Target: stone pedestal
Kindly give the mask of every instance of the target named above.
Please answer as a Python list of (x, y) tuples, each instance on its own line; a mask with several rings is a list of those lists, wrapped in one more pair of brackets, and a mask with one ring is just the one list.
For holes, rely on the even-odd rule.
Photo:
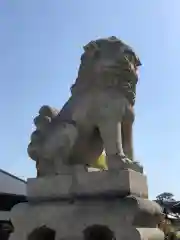
[(11, 235), (10, 240), (37, 240), (44, 239), (43, 234), (47, 235), (49, 240), (54, 239), (58, 240), (63, 239), (84, 239), (84, 234), (88, 239), (90, 235), (92, 240), (101, 239), (103, 233), (107, 240), (111, 240), (112, 236), (107, 237), (108, 235), (107, 231), (112, 232), (116, 238), (120, 240), (139, 239), (163, 239), (163, 233), (159, 230), (156, 227), (160, 217), (161, 211), (160, 207), (154, 202), (147, 200), (148, 192), (146, 178), (145, 176), (132, 170), (95, 172), (90, 173), (86, 172), (80, 167), (75, 167), (71, 173), (48, 177), (33, 179), (28, 179), (27, 188), (28, 202), (19, 204), (14, 207), (11, 212), (11, 219), (16, 231)]

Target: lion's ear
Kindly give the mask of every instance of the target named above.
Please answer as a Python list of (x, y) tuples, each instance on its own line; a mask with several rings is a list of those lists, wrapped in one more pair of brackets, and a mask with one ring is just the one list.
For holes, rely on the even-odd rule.
[(91, 55), (96, 52), (99, 51), (99, 48), (96, 42), (95, 41), (91, 41), (91, 42), (84, 46), (83, 48), (86, 54), (90, 54)]

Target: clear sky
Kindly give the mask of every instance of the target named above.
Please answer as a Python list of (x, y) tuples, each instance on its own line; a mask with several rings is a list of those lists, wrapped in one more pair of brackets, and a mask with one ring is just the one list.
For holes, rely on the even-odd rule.
[(0, 168), (22, 177), (35, 177), (35, 163), (28, 158), (26, 150), (31, 132), (33, 128), (32, 121), (41, 105), (46, 104), (60, 108), (69, 96), (69, 88), (77, 76), (77, 71), (82, 50), (82, 46), (92, 39), (114, 35), (124, 40), (135, 49), (143, 64), (140, 71), (140, 79), (137, 91), (136, 116), (134, 131), (134, 141), (136, 157), (144, 165), (148, 178), (150, 194), (152, 198), (164, 191), (170, 191), (180, 200), (180, 190), (178, 186), (180, 170), (180, 116), (179, 112), (180, 96), (180, 83), (179, 79), (180, 61), (180, 0), (174, 0), (113, 0), (109, 1), (99, 0), (19, 0), (0, 0), (0, 79), (1, 83), (0, 92), (1, 109), (0, 128), (1, 139), (0, 144), (1, 153), (0, 160)]

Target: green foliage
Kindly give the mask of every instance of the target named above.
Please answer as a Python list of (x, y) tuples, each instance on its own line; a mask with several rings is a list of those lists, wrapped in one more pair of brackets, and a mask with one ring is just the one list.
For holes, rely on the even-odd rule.
[(159, 194), (156, 198), (157, 200), (164, 201), (175, 201), (174, 196), (172, 193), (168, 192), (166, 192)]

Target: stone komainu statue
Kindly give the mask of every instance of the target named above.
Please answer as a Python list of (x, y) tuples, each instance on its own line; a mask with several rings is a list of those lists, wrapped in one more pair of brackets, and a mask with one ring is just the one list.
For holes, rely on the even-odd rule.
[(137, 70), (141, 64), (139, 59), (131, 48), (115, 37), (108, 37), (110, 38), (100, 39), (88, 43), (84, 48), (84, 52), (81, 57), (81, 63), (79, 69), (77, 78), (71, 89), (71, 96), (60, 111), (58, 111), (47, 106), (43, 106), (39, 112), (39, 116), (34, 119), (34, 123), (37, 129), (31, 136), (31, 141), (28, 147), (28, 155), (37, 162), (37, 166), (40, 175), (55, 174), (60, 173), (64, 165), (75, 164), (93, 164), (105, 148), (109, 167), (113, 167), (113, 163), (118, 162), (118, 168), (133, 168), (132, 125), (134, 118), (134, 114), (133, 107), (135, 102), (136, 92), (136, 85), (138, 81)]

